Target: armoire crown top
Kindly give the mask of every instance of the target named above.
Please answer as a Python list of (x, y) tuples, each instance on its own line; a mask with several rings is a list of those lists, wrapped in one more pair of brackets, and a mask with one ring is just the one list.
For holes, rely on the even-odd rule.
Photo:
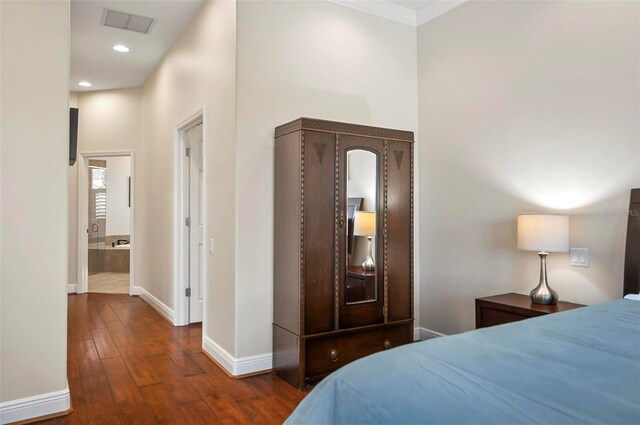
[(369, 126), (339, 122), (317, 119), (302, 117), (288, 123), (276, 127), (275, 132), (275, 137), (279, 137), (298, 130), (309, 130), (353, 135), (390, 140), (394, 140), (412, 142), (414, 141), (414, 132), (400, 130)]

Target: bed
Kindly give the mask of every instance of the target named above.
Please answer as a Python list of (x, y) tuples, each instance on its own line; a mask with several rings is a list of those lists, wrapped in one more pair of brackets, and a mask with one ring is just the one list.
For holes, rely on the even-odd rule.
[[(630, 213), (626, 255), (624, 293), (633, 294), (627, 298), (565, 312), (408, 345), (375, 354), (344, 367), (323, 380), (302, 402), (287, 420), (286, 424), (599, 424), (640, 424), (640, 301), (636, 295), (639, 291), (637, 250), (640, 243), (640, 235), (631, 236), (638, 227), (638, 217)], [(631, 206), (640, 193), (634, 189)]]

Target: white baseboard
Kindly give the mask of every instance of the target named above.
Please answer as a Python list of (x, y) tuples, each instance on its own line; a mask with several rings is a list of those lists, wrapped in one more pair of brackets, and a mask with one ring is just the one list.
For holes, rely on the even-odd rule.
[(68, 385), (65, 389), (57, 391), (5, 402), (0, 403), (0, 423), (5, 424), (65, 412), (69, 410), (71, 406), (71, 400)]
[(68, 284), (67, 288), (67, 292), (70, 293), (77, 293), (78, 284)]
[(132, 295), (138, 295), (161, 315), (174, 324), (174, 311), (161, 301), (142, 287), (138, 286), (134, 286), (132, 291)]
[(214, 341), (205, 335), (203, 338), (203, 350), (213, 358), (233, 376), (238, 376), (255, 373), (272, 369), (272, 353), (236, 358), (234, 357)]
[(441, 337), (446, 335), (436, 331), (421, 327), (415, 327), (414, 330), (414, 341), (418, 341), (418, 340), (422, 341), (435, 338)]
[[(203, 350), (219, 363), (225, 369), (233, 376), (238, 376), (255, 373), (272, 369), (272, 353), (236, 358), (209, 337), (203, 335)], [(420, 327), (414, 327), (414, 340), (426, 340), (441, 337), (447, 335), (432, 330)]]

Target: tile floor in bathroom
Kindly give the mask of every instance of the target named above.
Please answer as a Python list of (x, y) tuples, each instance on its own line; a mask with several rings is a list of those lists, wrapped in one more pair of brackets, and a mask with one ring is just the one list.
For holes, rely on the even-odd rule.
[(129, 273), (102, 272), (104, 273), (93, 274), (88, 276), (88, 292), (95, 293), (127, 294), (129, 294)]

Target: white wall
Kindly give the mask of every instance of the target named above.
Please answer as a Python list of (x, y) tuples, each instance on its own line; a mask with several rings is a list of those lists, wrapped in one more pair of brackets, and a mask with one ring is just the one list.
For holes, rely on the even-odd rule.
[(422, 326), (450, 334), (474, 328), (474, 298), (510, 291), (526, 293), (537, 284), (539, 261), (536, 254), (516, 251), (516, 214), (521, 211), (561, 210), (571, 214), (571, 246), (590, 248), (591, 268), (570, 267), (568, 254), (553, 254), (549, 260), (550, 283), (564, 300), (587, 304), (621, 297), (626, 216), (605, 214), (605, 210), (626, 210), (630, 188), (640, 186), (640, 4), (636, 2), (469, 2), (418, 29), (420, 142), (421, 310)]
[(110, 150), (124, 150), (137, 148), (140, 142), (141, 109), (141, 100), (142, 90), (138, 88), (130, 89), (108, 90), (89, 92), (79, 92), (75, 93), (79, 110), (78, 146), (78, 152), (92, 152)]
[[(79, 107), (78, 142), (78, 153), (126, 150), (140, 151), (142, 89), (133, 89), (107, 90), (91, 92), (71, 92), (71, 106)], [(68, 284), (77, 284), (77, 208), (78, 196), (77, 189), (78, 168), (77, 164), (68, 168), (69, 196), (69, 261)], [(140, 243), (137, 239), (134, 263), (138, 270), (142, 251)], [(141, 222), (143, 216), (136, 210), (135, 223)]]
[(212, 1), (205, 4), (144, 85), (142, 107), (142, 141), (139, 162), (136, 166), (137, 184), (136, 213), (145, 219), (137, 222), (135, 228), (144, 250), (141, 266), (135, 269), (141, 285), (170, 308), (174, 306), (173, 286), (174, 166), (175, 139), (174, 134), (176, 125), (204, 107), (204, 158), (206, 170), (206, 238), (213, 238), (215, 242), (215, 254), (207, 257), (205, 291), (204, 334), (233, 354), (235, 350), (235, 308), (234, 304), (235, 270), (235, 157), (236, 17), (236, 2)]
[(273, 268), (273, 177), (274, 127), (303, 116), (416, 131), (417, 127), (417, 85), (416, 32), (415, 28), (328, 2), (238, 2), (237, 161), (237, 250), (236, 277), (237, 356), (246, 356), (271, 352)]
[(129, 206), (129, 183), (131, 158), (127, 156), (111, 157), (106, 158), (107, 168), (107, 206), (106, 229), (106, 235), (130, 235), (130, 215), (131, 209)]
[(2, 364), (0, 383), (0, 401), (5, 402), (66, 389), (67, 227), (67, 185), (69, 101), (68, 75), (69, 71), (69, 3), (64, 1), (20, 2), (3, 1), (0, 5), (1, 47), (1, 115), (2, 119), (0, 157), (1, 188), (0, 209), (1, 225), (0, 356)]

